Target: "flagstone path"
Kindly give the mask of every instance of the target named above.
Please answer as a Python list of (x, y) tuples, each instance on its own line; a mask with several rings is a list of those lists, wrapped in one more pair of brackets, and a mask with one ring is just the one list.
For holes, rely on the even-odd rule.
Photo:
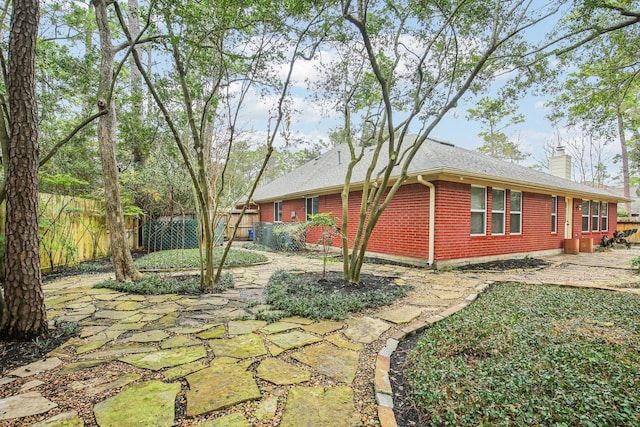
[[(553, 265), (543, 270), (501, 273), (445, 272), (368, 263), (363, 272), (393, 277), (398, 284), (414, 286), (409, 295), (394, 305), (354, 315), (342, 322), (290, 318), (271, 324), (253, 319), (257, 311), (268, 309), (263, 303), (262, 291), (270, 275), (279, 268), (296, 268), (309, 271), (321, 271), (321, 261), (301, 257), (270, 254), (270, 264), (233, 269), (236, 287), (224, 293), (199, 297), (171, 295), (143, 296), (90, 287), (108, 276), (84, 276), (62, 279), (44, 286), (49, 320), (77, 321), (83, 326), (79, 335), (37, 362), (0, 376), (0, 426), (78, 426), (89, 425), (110, 426), (189, 425), (224, 426), (318, 426), (395, 425), (388, 372), (390, 357), (400, 338), (462, 309), (496, 280), (514, 280), (537, 283), (584, 284), (585, 277), (602, 288), (639, 281), (628, 269), (599, 265), (585, 276), (589, 266), (569, 263), (589, 257), (615, 267), (620, 255), (581, 254), (582, 258), (552, 257)], [(632, 249), (624, 254), (627, 258), (640, 252)]]

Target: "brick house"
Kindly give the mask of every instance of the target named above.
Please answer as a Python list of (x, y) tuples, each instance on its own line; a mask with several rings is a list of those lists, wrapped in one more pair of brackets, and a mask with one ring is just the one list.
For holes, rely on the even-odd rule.
[[(596, 245), (604, 235), (611, 236), (617, 227), (617, 204), (627, 200), (619, 195), (529, 168), (502, 161), (440, 141), (426, 140), (408, 172), (408, 178), (381, 217), (371, 237), (368, 248), (369, 254), (439, 266), (558, 253), (564, 249), (565, 239), (592, 239)], [(349, 159), (347, 146), (336, 146), (331, 150), (288, 174), (256, 190), (252, 201), (259, 206), (261, 222), (282, 222), (305, 221), (308, 214), (329, 212), (335, 215), (337, 223), (341, 222), (341, 192)], [(369, 149), (353, 173), (349, 203), (349, 240), (353, 242), (360, 207), (361, 193), (366, 167), (371, 154)], [(559, 155), (551, 170), (570, 171), (570, 157)], [(317, 242), (317, 237), (310, 236), (309, 243)]]

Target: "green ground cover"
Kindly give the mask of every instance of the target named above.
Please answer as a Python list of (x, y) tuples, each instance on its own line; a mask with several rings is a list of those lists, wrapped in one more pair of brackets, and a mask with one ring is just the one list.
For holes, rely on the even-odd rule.
[[(154, 252), (148, 254), (135, 261), (136, 267), (140, 269), (177, 269), (198, 268), (200, 265), (200, 255), (198, 249), (179, 249)], [(265, 262), (268, 260), (263, 254), (249, 251), (231, 249), (225, 261), (225, 266), (235, 266), (248, 265)], [(218, 265), (221, 259), (223, 251), (223, 247), (218, 247), (214, 249), (214, 264)]]
[(598, 290), (512, 284), (499, 284), (473, 305), (427, 330), (409, 356), (406, 374), (409, 379), (414, 400), (421, 410), (425, 422), (431, 425), (495, 425), (528, 426), (534, 425), (635, 426), (640, 424), (640, 297)]

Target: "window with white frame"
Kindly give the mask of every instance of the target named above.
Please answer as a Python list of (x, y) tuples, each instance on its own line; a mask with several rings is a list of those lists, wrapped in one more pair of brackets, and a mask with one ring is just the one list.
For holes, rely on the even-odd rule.
[(602, 202), (601, 205), (601, 231), (608, 231), (608, 203), (606, 202)]
[(282, 202), (280, 201), (276, 202), (274, 202), (274, 222), (281, 222), (282, 220)]
[(591, 207), (592, 222), (591, 227), (592, 231), (598, 231), (599, 229), (599, 209), (600, 205), (599, 202), (594, 201), (591, 203), (592, 209)]
[(498, 235), (505, 234), (505, 190), (497, 189), (492, 189), (492, 229), (491, 234)]
[(551, 233), (557, 233), (557, 196), (552, 196), (551, 201)]
[(522, 192), (512, 190), (510, 193), (510, 234), (522, 234)]
[(319, 198), (317, 197), (307, 197), (306, 200), (306, 220), (310, 222), (310, 215), (313, 215), (318, 214), (319, 210)]
[(582, 204), (582, 230), (583, 232), (587, 232), (591, 229), (589, 228), (590, 222), (590, 201), (583, 201)]
[(486, 232), (485, 228), (486, 222), (486, 187), (479, 187), (471, 186), (471, 235), (484, 235)]

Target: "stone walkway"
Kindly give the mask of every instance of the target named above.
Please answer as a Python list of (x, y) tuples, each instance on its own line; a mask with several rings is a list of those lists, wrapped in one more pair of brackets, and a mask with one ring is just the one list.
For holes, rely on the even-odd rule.
[[(90, 287), (108, 276), (83, 276), (59, 280), (44, 286), (49, 319), (76, 321), (82, 325), (80, 337), (70, 341), (40, 361), (13, 371), (0, 378), (0, 425), (81, 426), (160, 426), (183, 425), (230, 426), (320, 426), (395, 425), (388, 372), (391, 355), (400, 338), (467, 307), (492, 281), (594, 285), (612, 288), (640, 281), (630, 268), (630, 257), (640, 255), (639, 249), (603, 253), (550, 257), (553, 265), (542, 270), (499, 273), (475, 272), (442, 272), (385, 265), (366, 265), (363, 272), (394, 277), (397, 284), (414, 286), (409, 295), (394, 305), (355, 315), (342, 322), (289, 318), (271, 324), (253, 319), (256, 312), (269, 308), (262, 304), (262, 291), (270, 275), (279, 268), (295, 268), (319, 272), (322, 262), (303, 257), (271, 255), (270, 264), (232, 270), (237, 284), (233, 290), (199, 297), (170, 295), (152, 296), (133, 295)], [(639, 289), (627, 288), (623, 290), (637, 293)], [(186, 413), (175, 413), (182, 406)]]

